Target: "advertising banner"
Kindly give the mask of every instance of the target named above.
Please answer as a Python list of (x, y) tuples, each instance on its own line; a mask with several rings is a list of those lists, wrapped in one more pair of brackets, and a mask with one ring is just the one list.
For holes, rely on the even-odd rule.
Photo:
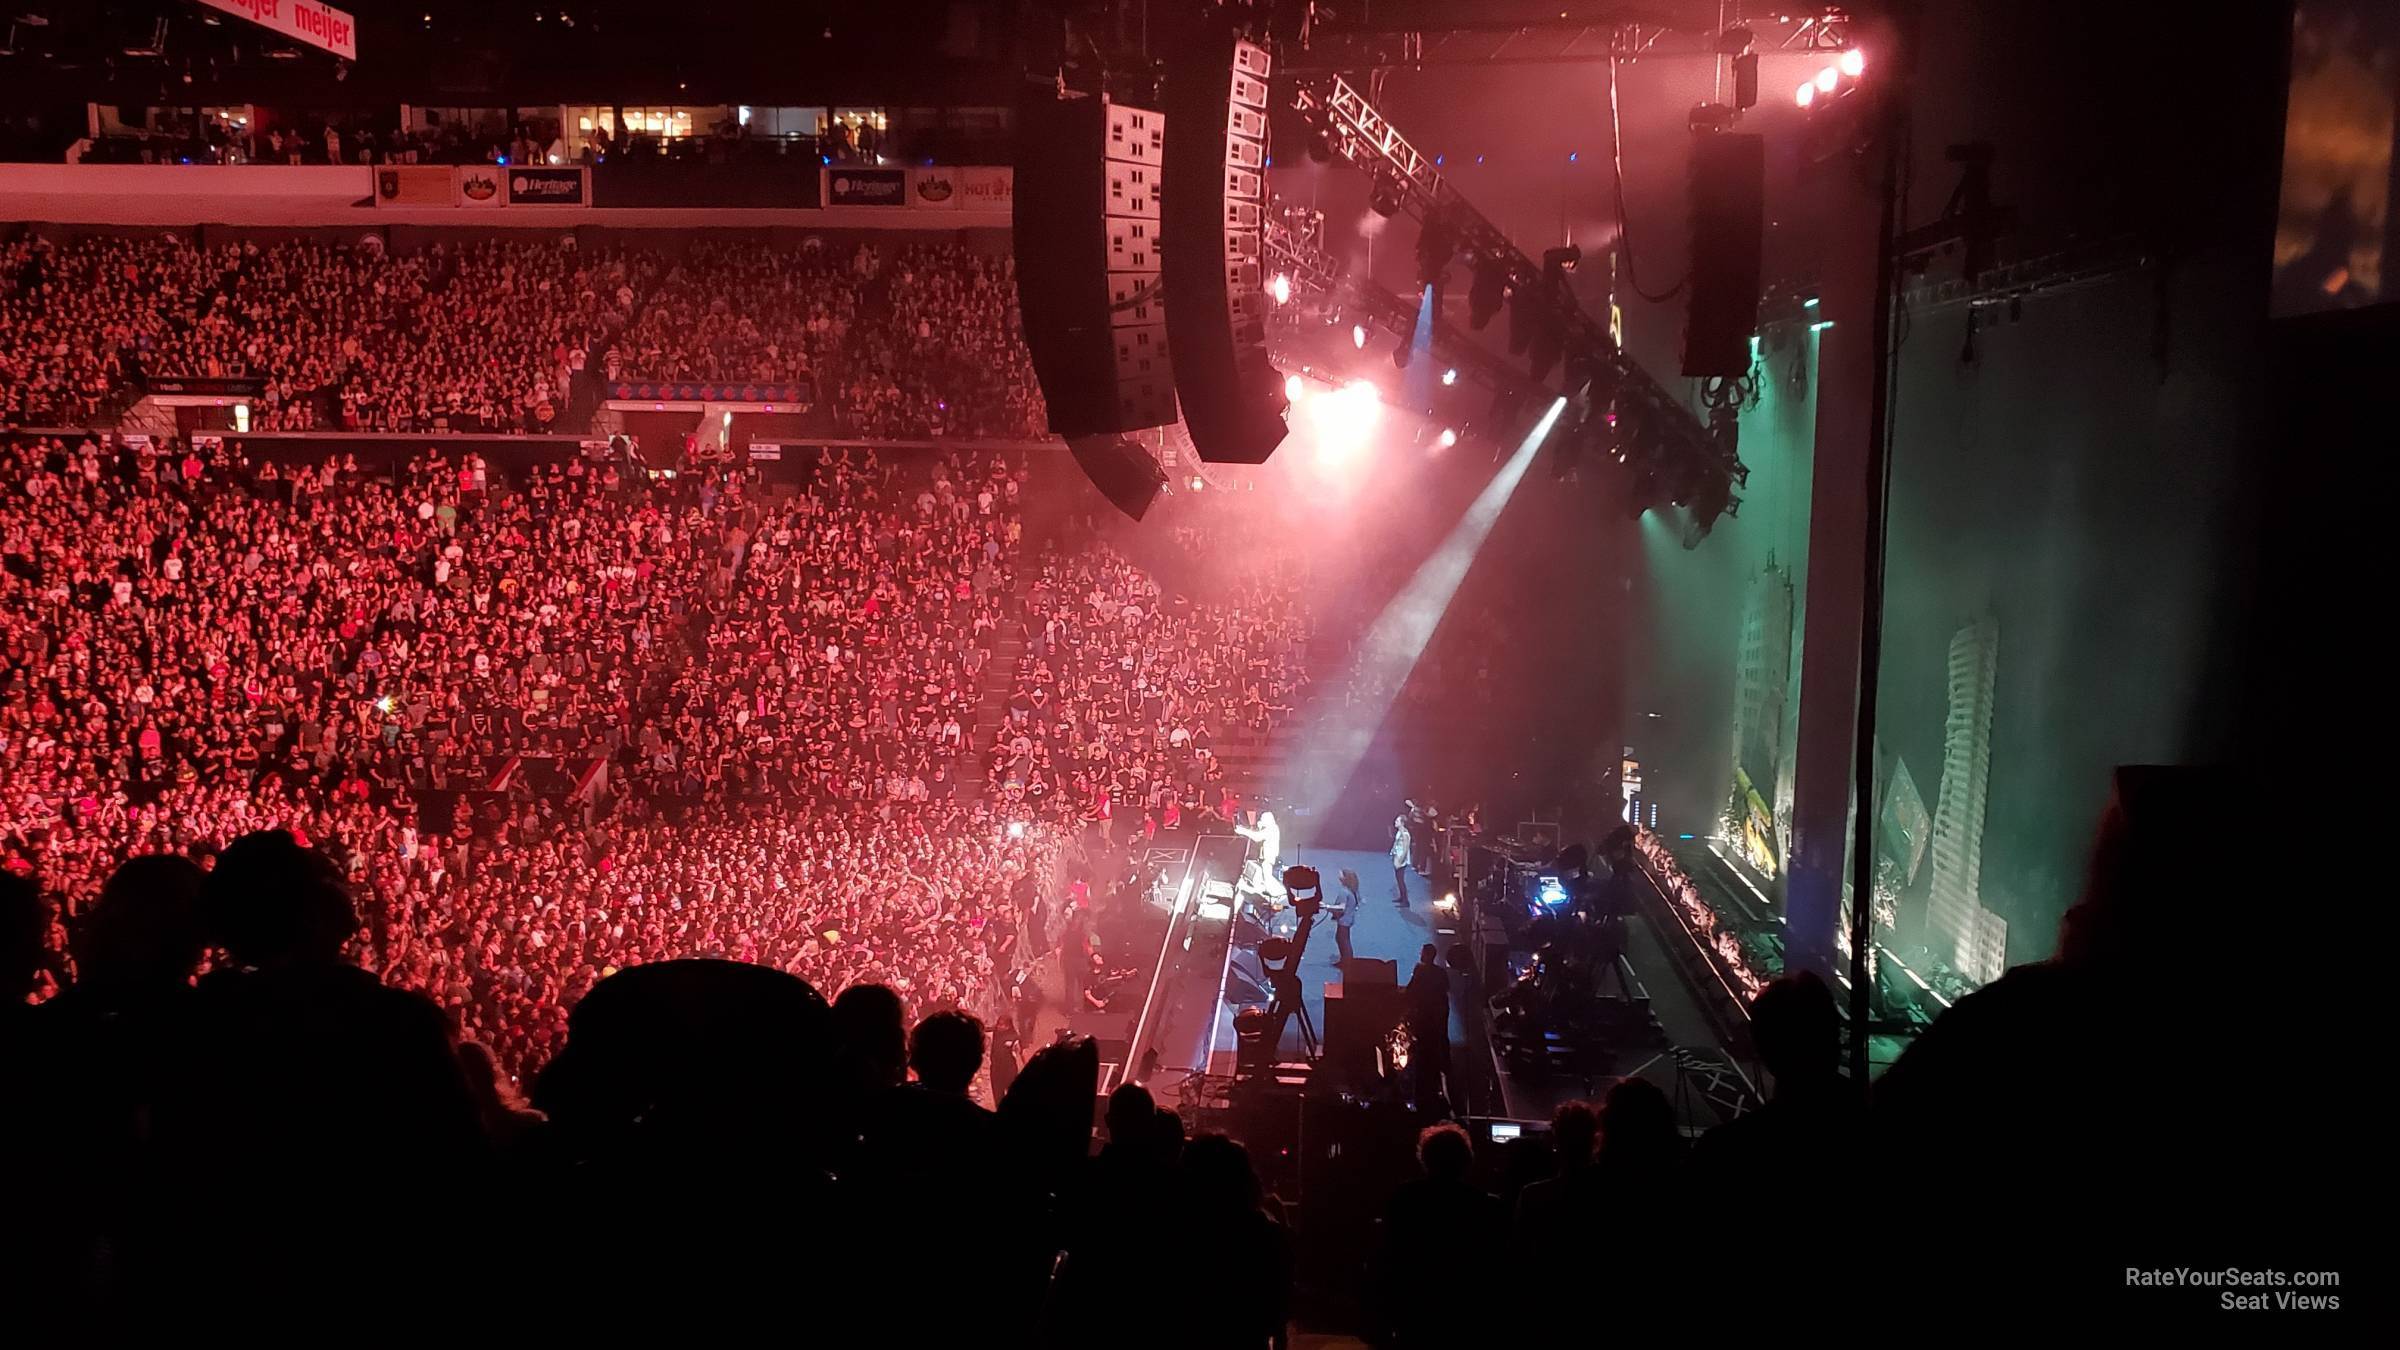
[(511, 205), (585, 205), (589, 199), (584, 169), (577, 167), (522, 167), (507, 170), (507, 202)]
[(150, 376), (142, 381), (145, 393), (157, 396), (196, 397), (256, 397), (263, 393), (264, 381), (261, 377)]
[(457, 166), (453, 171), (457, 206), (474, 208), (499, 207), (507, 204), (505, 175), (510, 171), (496, 165)]
[(852, 206), (905, 207), (909, 200), (909, 171), (904, 169), (864, 169), (835, 167), (825, 169), (826, 181), (825, 204), (830, 207)]
[(382, 166), (375, 170), (375, 199), (381, 205), (406, 206), (416, 205), (447, 206), (453, 201), (452, 172), (447, 166), (403, 166)]
[(955, 169), (944, 167), (924, 167), (909, 170), (910, 191), (909, 204), (912, 208), (954, 210), (960, 206)]
[(957, 187), (957, 198), (962, 208), (970, 210), (1009, 210), (1013, 205), (1013, 169), (1009, 167), (962, 167), (952, 171)]
[[(813, 389), (803, 384), (718, 383), (714, 382), (619, 380), (607, 386), (607, 397), (613, 400), (632, 401), (763, 404), (770, 413), (779, 405), (804, 405), (809, 402)], [(802, 411), (800, 406), (791, 406), (787, 411)]]
[(212, 8), (241, 17), (278, 33), (327, 51), (342, 59), (357, 60), (357, 27), (350, 13), (310, 0), (203, 0)]

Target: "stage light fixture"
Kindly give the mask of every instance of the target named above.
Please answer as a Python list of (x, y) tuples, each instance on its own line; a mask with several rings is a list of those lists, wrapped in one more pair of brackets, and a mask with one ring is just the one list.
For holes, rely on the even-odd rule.
[(1363, 350), (1367, 342), (1369, 331), (1365, 325), (1354, 325), (1352, 329), (1352, 336), (1354, 348)]
[(1315, 434), (1318, 465), (1336, 469), (1347, 463), (1367, 444), (1380, 420), (1382, 408), (1375, 385), (1358, 379), (1310, 399), (1307, 405), (1307, 415)]
[(1458, 382), (1459, 374), (1456, 367), (1445, 369), (1441, 378), (1441, 383), (1445, 386), (1453, 386)]
[(1435, 445), (1437, 449), (1446, 449), (1457, 444), (1458, 434), (1454, 429), (1445, 427), (1440, 432), (1436, 438)]
[(1734, 58), (1731, 64), (1735, 91), (1734, 104), (1735, 108), (1743, 111), (1756, 105), (1759, 100), (1760, 56), (1755, 52), (1748, 52)]
[(1438, 211), (1428, 215), (1420, 232), (1416, 248), (1419, 284), (1425, 287), (1439, 284), (1457, 250), (1457, 233)]
[(1294, 405), (1301, 403), (1305, 392), (1305, 382), (1299, 374), (1293, 374), (1286, 377), (1284, 385), (1287, 402)]
[(1378, 176), (1369, 199), (1370, 208), (1379, 216), (1386, 218), (1396, 215), (1401, 209), (1403, 202), (1399, 185), (1387, 176)]
[(1837, 65), (1841, 74), (1854, 79), (1862, 76), (1865, 63), (1863, 50), (1852, 48), (1844, 51), (1838, 60)]
[(1818, 72), (1813, 80), (1819, 92), (1829, 94), (1835, 91), (1839, 84), (1840, 72), (1836, 66), (1827, 66)]
[(1486, 257), (1476, 263), (1468, 298), (1469, 321), (1472, 329), (1480, 331), (1496, 316), (1506, 298), (1507, 271), (1505, 266), (1499, 259)]
[(1527, 290), (1519, 289), (1509, 297), (1509, 330), (1507, 347), (1510, 355), (1522, 355), (1529, 349), (1539, 317), (1539, 306), (1535, 296)]
[(1696, 548), (1709, 534), (1717, 520), (1734, 506), (1730, 480), (1721, 474), (1711, 473), (1701, 483), (1692, 495), (1689, 505), (1690, 518), (1687, 522), (1682, 541), (1686, 549)]
[(1273, 278), (1270, 285), (1270, 292), (1278, 305), (1289, 303), (1292, 292), (1291, 282), (1287, 275), (1278, 272)]
[(1554, 277), (1576, 271), (1582, 258), (1580, 246), (1569, 244), (1546, 250), (1543, 256), (1544, 273)]
[(1815, 100), (1817, 91), (1815, 85), (1812, 81), (1800, 83), (1795, 92), (1795, 101), (1797, 106), (1803, 109), (1810, 107)]

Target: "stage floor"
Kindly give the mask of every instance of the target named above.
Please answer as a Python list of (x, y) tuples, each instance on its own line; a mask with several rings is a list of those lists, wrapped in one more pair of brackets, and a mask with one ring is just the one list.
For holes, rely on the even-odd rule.
[[(1125, 1066), (1106, 1073), (1103, 1092), (1127, 1076), (1139, 1076), (1142, 1052), (1155, 1052), (1155, 1066), (1144, 1080), (1163, 1103), (1177, 1102), (1193, 1074), (1228, 1077), (1235, 1071), (1234, 1012), (1264, 998), (1230, 950), (1231, 923), (1203, 918), (1196, 911), (1211, 882), (1235, 878), (1250, 845), (1229, 834), (1158, 840), (1161, 849), (1178, 849), (1191, 879), (1191, 898), (1168, 930)], [(1306, 864), (1319, 870), (1329, 897), (1339, 893), (1337, 877), (1346, 867), (1360, 874), (1362, 903), (1350, 935), (1355, 957), (1393, 961), (1404, 984), (1428, 941), (1445, 951), (1464, 937), (1461, 916), (1439, 912), (1427, 877), (1409, 873), (1410, 907), (1397, 906), (1389, 856), (1381, 851), (1307, 849), (1286, 853), (1282, 865)], [(1674, 1056), (1664, 1048), (1629, 1054), (1603, 1078), (1530, 1081), (1505, 1075), (1491, 1062), (1478, 1015), (1467, 973), (1453, 971), (1451, 1035), (1458, 1070), (1478, 1075), (1470, 1090), (1475, 1113), (1545, 1121), (1561, 1101), (1605, 1092), (1609, 1076), (1648, 1077), (1674, 1096), (1677, 1073)], [(1645, 920), (1632, 918), (1627, 955), (1670, 1044), (1722, 1057), (1726, 1053)], [(1340, 981), (1338, 941), (1330, 918), (1316, 924), (1298, 972), (1309, 1018), (1321, 1035), (1326, 985)], [(1298, 1061), (1305, 1052), (1297, 1020), (1286, 1025), (1278, 1050), (1279, 1061)], [(1275, 931), (1288, 934), (1295, 924), (1288, 911), (1276, 920)]]

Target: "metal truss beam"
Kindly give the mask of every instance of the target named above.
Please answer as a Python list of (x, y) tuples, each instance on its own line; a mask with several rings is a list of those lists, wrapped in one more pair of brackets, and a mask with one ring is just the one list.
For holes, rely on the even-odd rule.
[[(1344, 276), (1332, 260), (1306, 243), (1285, 224), (1270, 217), (1263, 227), (1263, 252), (1269, 267), (1290, 279), (1295, 299), (1306, 297), (1350, 307), (1397, 337), (1411, 334), (1420, 300), (1399, 295), (1364, 276)], [(1512, 365), (1437, 317), (1432, 334), (1432, 356), (1445, 365), (1478, 375), (1479, 382), (1496, 390), (1522, 383), (1521, 373)]]
[(1640, 407), (1643, 422), (1670, 455), (1740, 483), (1747, 474), (1728, 438), (1714, 436), (1683, 400), (1670, 393), (1621, 350), (1609, 326), (1583, 311), (1569, 287), (1553, 283), (1542, 268), (1449, 184), (1431, 158), (1417, 149), (1346, 79), (1336, 75), (1303, 81), (1293, 95), (1296, 108), (1313, 126), (1326, 132), (1335, 153), (1351, 164), (1403, 188), (1403, 204), (1421, 220), (1437, 219), (1454, 231), (1463, 250), (1503, 268), (1512, 292), (1539, 297), (1558, 324), (1565, 353), (1587, 353), (1604, 359), (1610, 368), (1617, 401)]

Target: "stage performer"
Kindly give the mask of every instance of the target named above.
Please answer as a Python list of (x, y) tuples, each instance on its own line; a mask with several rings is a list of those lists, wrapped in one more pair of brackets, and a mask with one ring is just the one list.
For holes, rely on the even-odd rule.
[(1393, 839), (1390, 850), (1395, 882), (1397, 906), (1404, 908), (1409, 907), (1407, 875), (1410, 866), (1411, 848), (1408, 815), (1404, 812), (1395, 816)]
[(1260, 855), (1245, 862), (1236, 892), (1246, 899), (1258, 897), (1280, 898), (1283, 894), (1279, 871), (1280, 827), (1271, 811), (1256, 812), (1254, 825), (1236, 825), (1236, 833), (1258, 845)]
[(1273, 812), (1262, 810), (1255, 815), (1255, 824), (1248, 826), (1236, 825), (1236, 833), (1257, 843), (1260, 849), (1258, 861), (1263, 877), (1272, 884), (1279, 876), (1280, 830)]

